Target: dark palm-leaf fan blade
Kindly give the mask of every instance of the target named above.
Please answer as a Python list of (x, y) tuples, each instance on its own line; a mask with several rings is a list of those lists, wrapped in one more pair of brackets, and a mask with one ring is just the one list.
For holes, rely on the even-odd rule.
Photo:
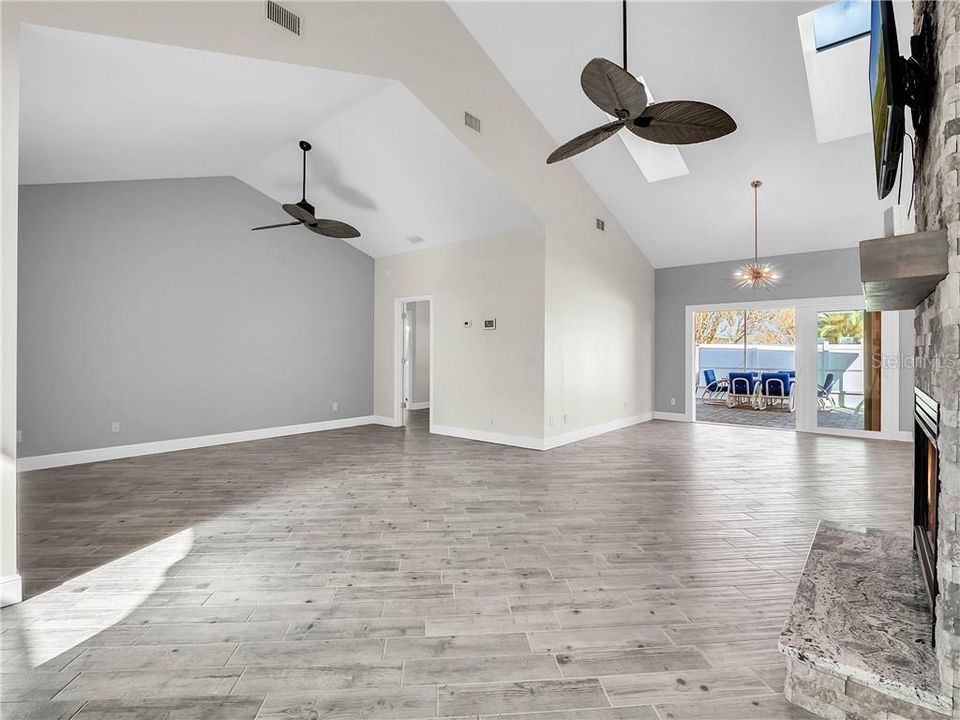
[(648, 103), (648, 98), (643, 84), (617, 64), (603, 58), (594, 58), (584, 68), (581, 75), (581, 87), (590, 100), (609, 115), (622, 119), (632, 119), (642, 114)]
[(547, 164), (551, 164), (578, 154), (598, 144), (613, 135), (625, 126), (623, 121), (617, 121), (586, 132), (569, 141), (555, 150), (547, 159)]
[(261, 230), (278, 228), (298, 225), (303, 224), (299, 219), (298, 221), (276, 224), (256, 227), (251, 229), (253, 231)]
[(344, 239), (355, 238), (360, 237), (360, 232), (355, 228), (345, 223), (339, 221), (327, 219), (319, 219), (314, 222), (308, 223), (307, 226), (310, 230), (322, 235), (335, 238)]
[(656, 103), (648, 106), (642, 115), (627, 124), (629, 130), (640, 137), (650, 141), (674, 145), (698, 143), (713, 140), (733, 132), (737, 127), (735, 121), (723, 110), (705, 102), (681, 100)]

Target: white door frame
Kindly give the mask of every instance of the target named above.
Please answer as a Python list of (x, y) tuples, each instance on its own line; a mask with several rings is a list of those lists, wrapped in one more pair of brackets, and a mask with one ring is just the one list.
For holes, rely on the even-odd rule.
[(429, 316), (430, 320), (429, 335), (430, 340), (429, 359), (429, 388), (430, 400), (429, 431), (433, 433), (434, 421), (436, 416), (437, 400), (434, 387), (435, 358), (435, 347), (434, 336), (435, 318), (433, 295), (419, 295), (394, 298), (394, 341), (393, 364), (393, 426), (403, 426), (403, 411), (402, 407), (403, 389), (403, 369), (402, 365), (403, 343), (403, 306), (408, 303), (425, 301), (429, 303)]
[[(816, 342), (817, 312), (822, 311), (864, 310), (863, 296), (837, 296), (783, 300), (747, 301), (692, 305), (686, 306), (685, 320), (684, 399), (684, 419), (692, 422), (695, 418), (695, 393), (691, 382), (695, 347), (693, 332), (693, 313), (702, 311), (725, 310), (743, 310), (792, 307), (796, 309), (796, 331), (795, 362), (798, 377), (814, 376), (817, 367)], [(893, 367), (882, 367), (881, 374), (884, 391), (881, 412), (881, 431), (873, 431), (818, 427), (816, 390), (813, 383), (805, 382), (800, 384), (800, 393), (796, 399), (796, 431), (856, 437), (871, 439), (912, 440), (912, 434), (899, 429), (899, 363), (892, 363)], [(881, 354), (885, 357), (897, 357), (899, 353), (899, 322), (895, 312), (886, 312), (881, 315)]]

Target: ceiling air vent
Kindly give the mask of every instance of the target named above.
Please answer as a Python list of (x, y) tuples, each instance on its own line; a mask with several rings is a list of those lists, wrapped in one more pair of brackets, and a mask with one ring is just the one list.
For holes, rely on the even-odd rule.
[(605, 223), (603, 219), (597, 218), (596, 221), (596, 228), (601, 231), (605, 231)]
[(480, 131), (480, 119), (465, 111), (464, 116), (464, 121), (466, 126), (474, 130), (479, 133)]
[(412, 244), (416, 244), (421, 243), (423, 242), (423, 238), (419, 236), (411, 236), (406, 239)]
[(266, 15), (267, 19), (300, 36), (300, 17), (280, 5), (272, 0), (267, 0), (266, 5)]

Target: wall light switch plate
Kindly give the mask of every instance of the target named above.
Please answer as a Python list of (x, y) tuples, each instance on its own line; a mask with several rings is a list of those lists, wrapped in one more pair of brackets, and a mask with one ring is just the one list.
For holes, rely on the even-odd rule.
[(22, 430), (17, 429), (17, 443), (22, 442)]
[(496, 325), (497, 323), (496, 319), (485, 319), (483, 322), (483, 329), (496, 329)]
[(111, 432), (114, 433), (119, 433), (120, 431), (120, 422), (118, 421), (114, 421), (111, 425)]

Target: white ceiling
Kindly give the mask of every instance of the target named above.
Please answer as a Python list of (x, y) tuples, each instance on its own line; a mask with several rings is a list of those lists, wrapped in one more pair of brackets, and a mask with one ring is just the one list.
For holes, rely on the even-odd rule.
[[(514, 230), (536, 223), (536, 218), (400, 83), (376, 78), (30, 25), (22, 33), (20, 182), (24, 184), (234, 175), (279, 202), (294, 202), (300, 198), (300, 137), (315, 145), (308, 158), (307, 196), (321, 217), (340, 219), (356, 226), (364, 235), (350, 244), (375, 257)], [(276, 217), (264, 217), (264, 224), (289, 219), (278, 206)], [(409, 236), (421, 236), (424, 242), (411, 246)]]
[[(754, 2), (632, 2), (629, 6), (629, 70), (651, 82), (658, 100), (693, 99), (714, 103), (729, 112), (740, 126), (734, 134), (713, 142), (681, 148), (690, 174), (649, 184), (621, 142), (608, 141), (572, 160), (656, 268), (742, 258), (752, 254), (752, 178), (764, 181), (760, 196), (760, 255), (784, 254), (853, 246), (861, 240), (882, 235), (882, 210), (896, 199), (876, 200), (871, 138), (867, 134), (822, 144), (817, 142), (798, 28), (798, 16), (824, 3)], [(606, 121), (605, 115), (584, 97), (578, 82), (582, 67), (595, 55), (621, 61), (621, 3), (541, 0), (521, 2), (452, 2), (451, 7), (558, 143)], [(868, 118), (867, 104), (859, 111)]]

